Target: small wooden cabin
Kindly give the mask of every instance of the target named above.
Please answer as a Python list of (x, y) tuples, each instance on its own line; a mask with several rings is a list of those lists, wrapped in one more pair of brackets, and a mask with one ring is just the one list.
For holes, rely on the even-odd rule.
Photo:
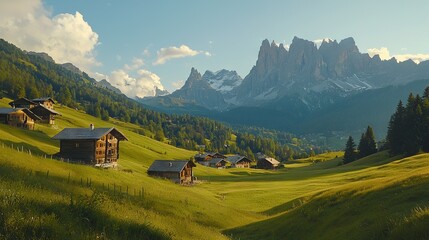
[(148, 171), (148, 175), (153, 176), (169, 179), (177, 183), (184, 184), (193, 183), (193, 173), (192, 168), (197, 166), (191, 161), (185, 160), (155, 160), (149, 168)]
[(111, 163), (115, 164), (119, 158), (119, 144), (121, 140), (129, 140), (120, 132), (114, 128), (96, 128), (92, 125), (88, 128), (66, 128), (52, 138), (60, 141), (60, 149), (59, 156), (68, 159), (72, 161), (81, 162), (88, 164), (96, 164)]
[(50, 124), (54, 124), (56, 115), (61, 115), (61, 114), (51, 108), (49, 108), (44, 105), (38, 105), (32, 108), (31, 107), (31, 111), (41, 118), (41, 121), (39, 122)]
[(262, 169), (275, 169), (279, 167), (280, 162), (273, 158), (269, 157), (261, 157), (263, 158), (259, 158), (257, 162), (257, 168)]
[(231, 164), (231, 167), (236, 168), (250, 168), (250, 167), (252, 160), (248, 159), (247, 157), (238, 155), (233, 155), (235, 156), (228, 156), (227, 159)]
[(30, 109), (38, 105), (39, 104), (33, 101), (23, 97), (24, 98), (20, 98), (9, 103), (9, 105), (13, 108), (25, 108)]
[(23, 108), (0, 108), (0, 123), (2, 123), (7, 124), (11, 126), (23, 128), (31, 130), (34, 130), (35, 124), (36, 120), (37, 121), (42, 119), (36, 115), (31, 111), (29, 109)]
[[(200, 162), (199, 163), (208, 161), (213, 158), (221, 158), (225, 159), (227, 157), (219, 153), (199, 153), (195, 155), (194, 158), (196, 162)], [(204, 164), (202, 165), (206, 165), (208, 164)]]
[(39, 105), (42, 105), (49, 109), (54, 109), (54, 106), (55, 102), (52, 98), (48, 97), (44, 97), (40, 98), (33, 99), (30, 101), (34, 102)]
[(208, 161), (208, 165), (209, 167), (220, 168), (225, 168), (227, 163), (229, 162), (223, 158), (213, 158)]

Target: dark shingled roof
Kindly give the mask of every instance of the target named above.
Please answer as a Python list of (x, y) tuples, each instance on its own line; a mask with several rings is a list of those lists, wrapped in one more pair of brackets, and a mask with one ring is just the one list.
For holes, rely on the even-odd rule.
[(8, 114), (16, 111), (19, 109), (13, 108), (0, 108), (0, 114)]
[(128, 140), (123, 134), (114, 128), (94, 128), (92, 131), (89, 127), (87, 128), (66, 128), (64, 129), (59, 133), (53, 137), (52, 138), (52, 139), (61, 140), (72, 140), (79, 139), (81, 140), (86, 139), (90, 139), (97, 140), (109, 133), (110, 133), (114, 136), (119, 140)]
[(54, 115), (60, 115), (60, 116), (62, 115), (58, 112), (52, 109), (50, 109), (46, 107), (43, 105), (40, 105), (36, 106), (32, 108), (31, 109), (31, 110), (39, 108), (45, 109), (44, 110), (49, 112)]
[(241, 161), (241, 160), (245, 160), (246, 161), (251, 162), (251, 160), (244, 156), (236, 155), (232, 156), (228, 156), (227, 159), (227, 160), (233, 164), (235, 164)]
[(9, 114), (21, 110), (25, 113), (31, 118), (35, 120), (41, 120), (41, 118), (36, 115), (28, 109), (24, 108), (0, 108), (0, 114)]
[(211, 164), (216, 164), (222, 161), (228, 162), (226, 159), (222, 158), (213, 158), (208, 161), (210, 165)]
[(10, 106), (12, 106), (16, 105), (16, 103), (19, 105), (25, 103), (36, 105), (36, 103), (24, 97), (22, 98), (20, 98), (9, 103)]
[(192, 161), (184, 160), (155, 160), (150, 167), (149, 166), (148, 172), (181, 172), (188, 163), (190, 163), (193, 167), (197, 167), (196, 166)]

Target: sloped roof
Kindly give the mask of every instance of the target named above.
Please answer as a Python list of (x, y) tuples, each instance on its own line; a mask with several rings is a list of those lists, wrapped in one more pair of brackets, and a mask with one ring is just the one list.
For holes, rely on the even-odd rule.
[(21, 110), (31, 118), (35, 120), (41, 120), (41, 118), (33, 113), (33, 112), (28, 109), (24, 108), (0, 108), (0, 114), (8, 114), (16, 112)]
[(0, 108), (0, 114), (8, 114), (14, 112), (15, 112), (19, 109), (15, 108)]
[(243, 161), (251, 162), (251, 160), (244, 156), (238, 155), (232, 155), (234, 156), (229, 156), (228, 155), (227, 160), (233, 164), (235, 164), (239, 162), (245, 160)]
[(199, 153), (195, 155), (194, 158), (204, 158), (210, 155), (207, 153)]
[(89, 128), (66, 128), (53, 137), (52, 138), (52, 139), (61, 140), (75, 140), (77, 139), (82, 140), (86, 139), (87, 140), (97, 140), (109, 133), (110, 133), (114, 136), (119, 140), (128, 140), (123, 134), (114, 128), (96, 128), (92, 129), (88, 127)]
[(225, 157), (225, 156), (219, 153), (215, 152), (208, 152), (204, 153), (199, 153), (194, 156), (194, 158), (204, 158), (208, 156), (209, 156), (213, 157), (217, 155), (220, 156)]
[(20, 98), (9, 103), (10, 106), (12, 106), (26, 103), (35, 105), (38, 104), (24, 97), (22, 98)]
[(264, 157), (266, 158), (262, 158), (258, 160), (263, 160), (267, 161), (273, 165), (277, 165), (281, 163), (277, 160), (273, 158), (269, 157)]
[(42, 98), (36, 98), (31, 100), (34, 102), (43, 102), (50, 101), (55, 104), (55, 101), (50, 97), (40, 97)]
[(44, 106), (45, 105), (40, 105), (40, 104), (30, 109), (31, 110), (38, 109), (42, 109), (47, 111), (54, 115), (61, 115), (60, 113), (52, 109), (50, 109)]
[(228, 162), (226, 159), (222, 158), (213, 158), (208, 161), (210, 165), (211, 164), (216, 164), (222, 161)]
[(184, 160), (155, 160), (150, 167), (149, 166), (148, 172), (181, 172), (188, 163), (190, 163), (192, 167), (196, 167), (196, 166), (192, 161)]

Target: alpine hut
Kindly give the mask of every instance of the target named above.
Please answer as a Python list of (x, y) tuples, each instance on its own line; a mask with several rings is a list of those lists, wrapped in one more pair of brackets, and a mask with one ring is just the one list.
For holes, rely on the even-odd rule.
[(185, 160), (155, 160), (149, 168), (148, 171), (148, 175), (153, 176), (164, 178), (168, 179), (177, 183), (184, 184), (193, 183), (193, 173), (192, 168), (197, 166), (191, 161)]
[(109, 163), (114, 166), (119, 158), (119, 144), (121, 140), (129, 140), (120, 132), (114, 128), (96, 128), (91, 124), (89, 128), (66, 128), (52, 138), (60, 141), (60, 151), (58, 155), (63, 158), (78, 162), (82, 162), (86, 164), (100, 164)]

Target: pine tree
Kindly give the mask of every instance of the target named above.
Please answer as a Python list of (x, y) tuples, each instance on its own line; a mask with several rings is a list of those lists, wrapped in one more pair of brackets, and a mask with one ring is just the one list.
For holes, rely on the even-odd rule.
[(363, 157), (367, 156), (368, 152), (367, 141), (366, 137), (364, 133), (362, 133), (361, 136), (358, 146), (357, 150), (358, 152), (358, 156), (359, 158), (363, 158)]
[(358, 147), (358, 152), (359, 158), (362, 158), (368, 156), (377, 152), (377, 150), (375, 138), (372, 127), (370, 126), (368, 126), (366, 132), (361, 135), (361, 138)]
[(404, 142), (405, 120), (405, 109), (403, 106), (402, 101), (399, 101), (398, 106), (397, 104), (396, 112), (392, 115), (389, 123), (387, 135), (386, 139), (387, 149), (388, 147), (390, 155), (395, 155), (403, 153), (404, 147), (403, 149)]
[(404, 135), (403, 152), (408, 156), (413, 155), (420, 151), (421, 145), (421, 135), (419, 127), (421, 124), (422, 113), (420, 105), (421, 103), (421, 98), (417, 95), (415, 98), (411, 93), (408, 98), (406, 107), (405, 112), (406, 113), (405, 118), (405, 126), (403, 130), (404, 131)]
[(375, 137), (373, 130), (371, 126), (368, 126), (365, 135), (367, 147), (367, 156), (373, 154), (377, 152), (377, 149)]
[(352, 162), (355, 160), (356, 160), (356, 150), (355, 148), (356, 146), (352, 137), (350, 135), (347, 142), (344, 155), (343, 162), (345, 164)]

